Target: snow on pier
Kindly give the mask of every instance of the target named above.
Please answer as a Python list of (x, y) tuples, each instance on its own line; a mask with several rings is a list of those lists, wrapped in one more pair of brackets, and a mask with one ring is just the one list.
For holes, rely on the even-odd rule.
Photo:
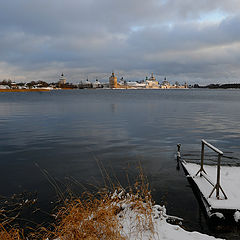
[[(234, 166), (221, 166), (221, 159), (224, 153), (204, 140), (202, 140), (201, 159), (201, 164), (189, 163), (181, 159), (180, 152), (180, 145), (178, 145), (178, 160), (180, 160), (183, 167), (188, 178), (190, 178), (193, 182), (199, 192), (207, 213), (210, 218), (213, 215), (220, 217), (225, 217), (222, 213), (226, 214), (231, 215), (236, 222), (240, 222), (240, 167)], [(204, 149), (206, 146), (218, 154), (218, 160), (217, 165), (208, 165), (204, 164)]]
[[(224, 166), (221, 167), (221, 186), (224, 190), (227, 197), (226, 200), (224, 197), (221, 191), (220, 193), (220, 197), (218, 200), (214, 194), (210, 198), (209, 196), (213, 188), (213, 186), (202, 176), (196, 174), (200, 168), (200, 164), (187, 163), (183, 160), (182, 164), (192, 179), (198, 187), (200, 191), (211, 207), (215, 209), (225, 209), (240, 210), (240, 167), (236, 167)], [(212, 182), (216, 182), (217, 166), (204, 165), (204, 168), (207, 174), (207, 178)]]

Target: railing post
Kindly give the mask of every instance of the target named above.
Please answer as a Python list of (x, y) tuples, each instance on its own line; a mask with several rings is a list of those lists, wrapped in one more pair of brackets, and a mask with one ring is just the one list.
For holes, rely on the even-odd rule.
[(204, 148), (205, 142), (206, 141), (202, 140), (201, 155), (201, 163), (200, 168), (196, 174), (195, 175), (196, 177), (199, 173), (201, 178), (202, 177), (202, 173), (203, 171), (206, 175), (207, 174), (204, 169), (203, 167), (204, 161)]
[(219, 199), (219, 195), (220, 181), (220, 171), (221, 157), (222, 156), (219, 152), (218, 156), (218, 160), (217, 171), (217, 176), (216, 191), (216, 195), (217, 199)]
[(204, 169), (203, 167), (204, 155), (204, 144), (205, 144), (204, 140), (202, 140), (202, 144), (201, 155), (201, 164), (200, 168), (196, 174), (195, 175), (196, 177), (199, 173), (200, 175), (201, 178), (202, 176), (202, 172), (206, 173), (207, 174)]
[(200, 173), (201, 175), (201, 171), (204, 171), (203, 167), (204, 157), (204, 142), (202, 141), (201, 155), (201, 164)]
[(204, 169), (203, 167), (204, 157), (204, 145), (205, 145), (217, 153), (218, 153), (218, 157), (217, 172), (217, 181), (214, 187), (209, 196), (209, 198), (211, 197), (215, 190), (216, 190), (216, 198), (219, 199), (220, 199), (219, 192), (220, 194), (220, 190), (221, 190), (223, 194), (225, 199), (227, 199), (227, 197), (220, 184), (220, 175), (221, 159), (222, 155), (223, 157), (223, 152), (218, 149), (204, 140), (203, 138), (202, 140), (201, 158), (201, 165), (199, 170), (195, 175), (196, 177), (199, 173), (201, 178), (203, 176), (205, 176), (201, 173), (204, 172), (206, 174), (207, 174)]
[(220, 170), (221, 162), (221, 158), (223, 155), (223, 153), (219, 153), (218, 156), (217, 174), (217, 180), (216, 184), (213, 189), (209, 196), (209, 198), (210, 198), (214, 191), (215, 189), (216, 191), (216, 198), (219, 199), (220, 199), (219, 193), (220, 191), (221, 190), (223, 194), (225, 199), (227, 199), (227, 197), (220, 184)]

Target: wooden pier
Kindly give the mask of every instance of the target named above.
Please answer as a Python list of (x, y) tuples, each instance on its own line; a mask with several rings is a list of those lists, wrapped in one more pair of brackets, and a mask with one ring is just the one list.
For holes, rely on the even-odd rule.
[[(240, 167), (228, 166), (221, 166), (221, 159), (224, 153), (218, 149), (204, 140), (202, 140), (201, 159), (201, 163), (199, 164), (186, 162), (185, 160), (181, 158), (180, 149), (180, 145), (178, 145), (178, 149), (177, 158), (180, 162), (182, 166), (187, 177), (196, 189), (206, 210), (208, 217), (217, 217), (222, 219), (226, 219), (233, 220), (240, 223)], [(207, 147), (214, 151), (218, 156), (217, 165), (208, 165), (204, 164), (204, 153), (205, 147)]]

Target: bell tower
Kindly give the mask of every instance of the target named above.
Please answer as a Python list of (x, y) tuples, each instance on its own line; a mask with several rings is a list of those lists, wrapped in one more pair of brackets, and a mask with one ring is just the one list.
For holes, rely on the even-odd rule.
[(59, 84), (62, 85), (66, 84), (66, 79), (63, 73), (62, 73), (60, 78), (59, 79)]
[(114, 73), (113, 71), (112, 74), (109, 78), (109, 87), (112, 88), (117, 88), (117, 78)]

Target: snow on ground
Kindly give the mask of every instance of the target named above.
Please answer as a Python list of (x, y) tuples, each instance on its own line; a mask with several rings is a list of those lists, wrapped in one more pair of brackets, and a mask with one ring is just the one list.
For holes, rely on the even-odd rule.
[[(177, 225), (173, 225), (167, 222), (168, 217), (165, 207), (163, 206), (156, 205), (152, 207), (152, 218), (153, 228), (149, 230), (149, 224), (144, 225), (146, 219), (144, 214), (139, 214), (139, 212), (131, 208), (131, 204), (129, 204), (123, 211), (118, 214), (119, 222), (122, 227), (121, 234), (125, 239), (130, 240), (140, 240), (138, 239), (147, 240), (151, 239), (160, 240), (203, 240), (211, 240), (216, 239), (215, 237), (206, 235), (207, 234), (202, 234), (198, 232), (189, 232)], [(139, 218), (141, 219), (139, 223)]]
[[(213, 188), (213, 186), (206, 181), (204, 177), (195, 176), (200, 168), (200, 164), (189, 163), (183, 162), (183, 164), (187, 170), (189, 174), (193, 179), (198, 186), (200, 190), (211, 206), (216, 209), (229, 209), (240, 210), (240, 167), (221, 166), (220, 184), (224, 191), (227, 196), (226, 200), (220, 190), (220, 200), (216, 198), (216, 191), (212, 195), (210, 199), (209, 196)], [(217, 166), (203, 165), (209, 179), (216, 185)], [(236, 215), (237, 219), (240, 216)]]
[(238, 211), (237, 210), (234, 214), (234, 220), (237, 222), (239, 222), (240, 218), (240, 212)]

